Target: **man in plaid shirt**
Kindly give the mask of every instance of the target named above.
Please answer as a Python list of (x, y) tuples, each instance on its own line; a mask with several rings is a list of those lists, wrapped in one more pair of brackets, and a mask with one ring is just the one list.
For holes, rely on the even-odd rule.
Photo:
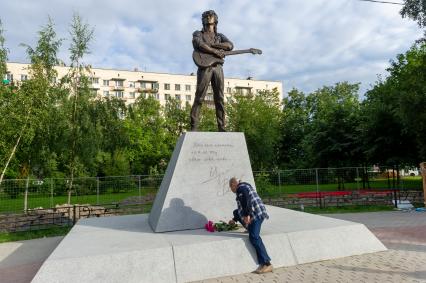
[(257, 255), (259, 266), (255, 273), (261, 274), (262, 273), (272, 272), (273, 268), (270, 262), (271, 260), (267, 253), (266, 249), (260, 236), (261, 225), (262, 225), (264, 219), (269, 219), (265, 206), (257, 193), (250, 184), (244, 182), (240, 182), (235, 178), (230, 178), (229, 184), (231, 191), (237, 195), (236, 198), (238, 209), (233, 211), (234, 217), (229, 224), (233, 224), (237, 221), (241, 223), (249, 232), (249, 239), (255, 249)]

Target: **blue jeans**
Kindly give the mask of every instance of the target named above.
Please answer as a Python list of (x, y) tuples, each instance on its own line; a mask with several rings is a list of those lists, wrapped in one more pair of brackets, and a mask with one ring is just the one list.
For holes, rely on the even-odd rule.
[(247, 227), (239, 215), (238, 210), (234, 210), (233, 212), (234, 220), (241, 223), (243, 227), (245, 227), (249, 232), (249, 239), (252, 245), (254, 246), (258, 260), (258, 263), (262, 265), (268, 262), (271, 260), (267, 253), (266, 249), (260, 236), (260, 232), (261, 226), (263, 222), (263, 219), (257, 220), (253, 220)]
[(249, 235), (249, 239), (251, 243), (254, 247), (257, 255), (258, 263), (261, 265), (263, 265), (270, 262), (271, 260), (267, 253), (266, 249), (260, 236), (260, 232), (262, 223), (263, 223), (263, 219), (258, 219), (254, 220), (254, 218), (251, 223), (248, 226)]

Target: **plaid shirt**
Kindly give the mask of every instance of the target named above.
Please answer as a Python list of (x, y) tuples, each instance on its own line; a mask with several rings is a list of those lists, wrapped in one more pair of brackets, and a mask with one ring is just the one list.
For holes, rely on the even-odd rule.
[(238, 213), (241, 218), (250, 215), (254, 220), (263, 219), (269, 219), (269, 215), (267, 214), (265, 206), (257, 193), (250, 184), (244, 182), (240, 182), (238, 186), (236, 193), (237, 196), (236, 199), (238, 207)]

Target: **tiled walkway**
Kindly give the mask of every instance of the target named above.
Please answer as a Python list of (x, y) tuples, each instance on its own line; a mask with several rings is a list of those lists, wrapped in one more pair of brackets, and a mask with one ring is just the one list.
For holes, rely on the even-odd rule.
[(386, 282), (400, 283), (405, 282), (426, 282), (426, 213), (416, 212), (397, 212), (356, 213), (352, 214), (332, 214), (326, 216), (363, 223), (388, 247), (388, 251), (344, 258), (276, 269), (272, 273), (261, 275), (250, 273), (236, 276), (199, 281), (204, 283), (259, 282), (267, 283), (304, 282), (375, 282), (379, 283)]

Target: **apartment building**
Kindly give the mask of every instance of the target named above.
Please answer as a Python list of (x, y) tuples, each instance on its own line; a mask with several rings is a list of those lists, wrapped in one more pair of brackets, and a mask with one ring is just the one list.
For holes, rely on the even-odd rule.
[[(174, 98), (181, 101), (183, 106), (187, 102), (191, 104), (195, 96), (196, 84), (196, 74), (185, 75), (149, 72), (143, 72), (136, 69), (132, 71), (126, 70), (95, 68), (91, 68), (90, 77), (92, 91), (100, 98), (105, 97), (116, 97), (124, 100), (127, 105), (132, 104), (140, 96), (146, 97), (152, 96), (159, 101), (161, 105), (165, 104), (168, 98)], [(277, 81), (269, 81), (255, 80), (251, 78), (244, 79), (230, 78), (225, 78), (225, 96), (228, 98), (236, 94), (247, 94), (251, 93), (255, 94), (262, 90), (271, 90), (277, 87), (281, 100), (283, 95), (282, 83)], [(5, 79), (18, 84), (22, 81), (27, 80), (29, 76), (28, 68), (30, 64), (16, 63), (7, 63), (8, 72)], [(58, 79), (66, 75), (69, 71), (69, 67), (63, 66), (57, 66)], [(213, 106), (213, 96), (211, 87), (210, 86), (206, 98), (207, 105)]]

